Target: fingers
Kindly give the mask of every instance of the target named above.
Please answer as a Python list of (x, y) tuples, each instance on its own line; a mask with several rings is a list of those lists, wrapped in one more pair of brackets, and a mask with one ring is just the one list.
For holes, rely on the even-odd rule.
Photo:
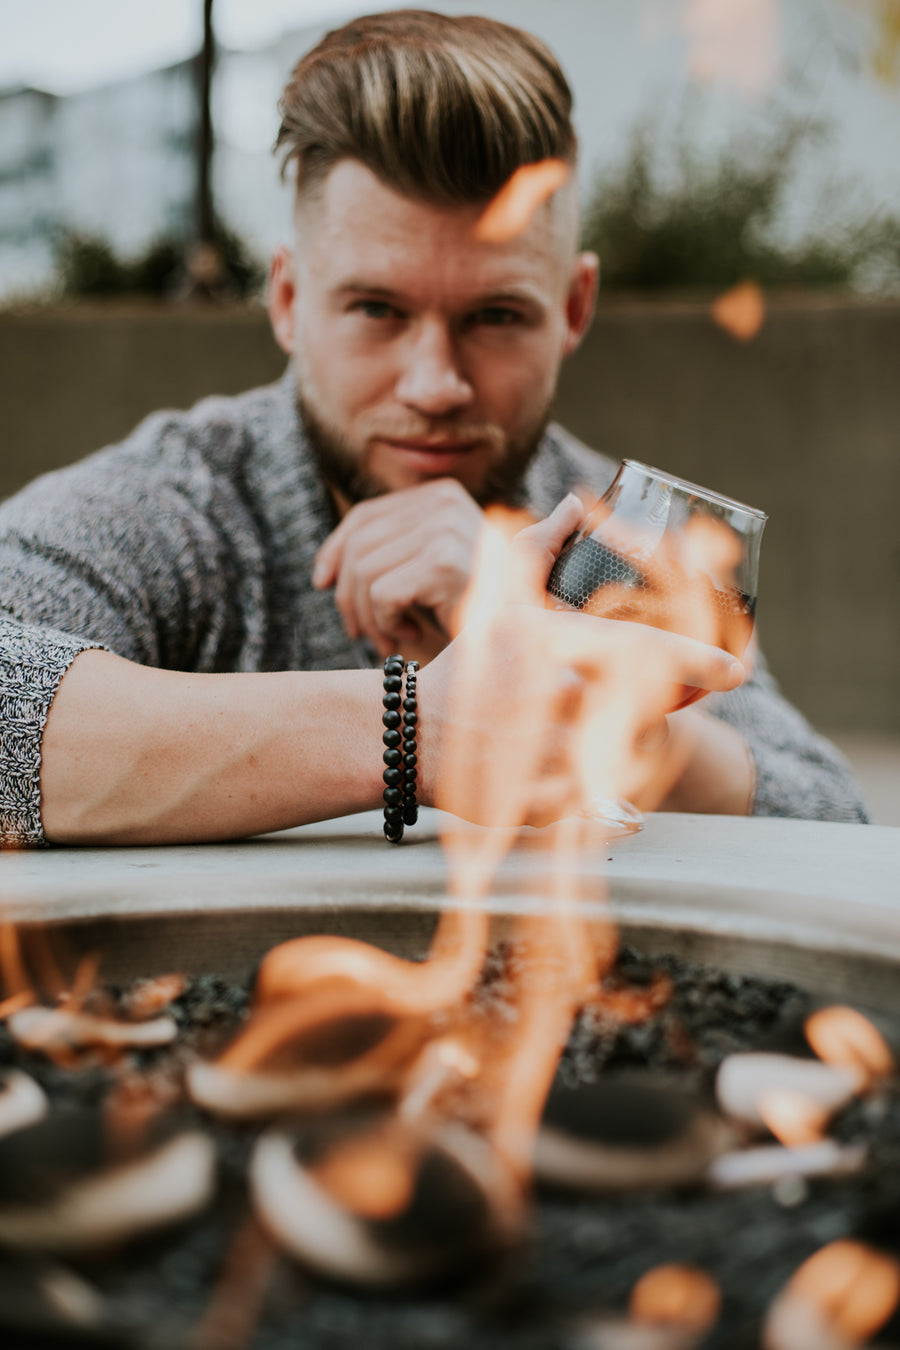
[(313, 574), (313, 584), (319, 588), (335, 586), (335, 602), (350, 637), (367, 636), (379, 650), (392, 650), (411, 622), (417, 629), (421, 626), (413, 611), (433, 610), (437, 629), (445, 643), (456, 610), (468, 584), (483, 520), (482, 512), (468, 493), (454, 480), (443, 480), (392, 493), (354, 506), (320, 548)]
[(707, 692), (727, 692), (742, 684), (746, 673), (742, 663), (723, 650), (689, 637), (634, 622), (596, 617), (591, 615), (548, 611), (546, 616), (551, 622), (553, 655), (586, 674), (588, 678), (601, 678), (619, 667), (628, 679), (638, 678), (639, 683), (666, 682), (692, 686)]
[(513, 540), (512, 547), (516, 568), (521, 570), (521, 583), (524, 591), (543, 598), (550, 572), (567, 539), (582, 523), (585, 513), (582, 503), (574, 493), (569, 493), (547, 518), (519, 532)]
[(335, 530), (327, 537), (317, 553), (311, 579), (314, 589), (324, 589), (334, 584), (339, 571), (342, 549), (349, 532), (346, 523), (349, 517), (345, 517)]

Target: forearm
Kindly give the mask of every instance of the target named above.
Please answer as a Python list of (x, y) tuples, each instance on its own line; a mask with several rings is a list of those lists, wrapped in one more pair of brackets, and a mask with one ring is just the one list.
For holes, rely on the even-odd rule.
[(48, 841), (64, 844), (179, 843), (225, 839), (281, 828), (377, 806), (381, 799), (381, 677), (378, 671), (298, 672), (255, 674), (196, 675), (145, 668), (102, 651), (87, 651), (78, 656), (63, 679), (50, 710), (42, 742), (41, 785), (43, 824)]
[(669, 717), (670, 752), (674, 779), (658, 809), (667, 811), (738, 815), (748, 815), (752, 811), (755, 792), (755, 766), (749, 747), (738, 731), (699, 708), (690, 708)]

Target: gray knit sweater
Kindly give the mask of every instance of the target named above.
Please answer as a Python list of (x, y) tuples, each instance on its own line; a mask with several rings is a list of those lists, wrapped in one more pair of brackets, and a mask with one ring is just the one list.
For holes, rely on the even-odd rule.
[[(330, 504), (305, 445), (289, 370), (278, 384), (236, 397), (206, 399), (189, 412), (163, 412), (147, 418), (124, 442), (40, 479), (0, 507), (0, 841), (17, 845), (43, 844), (40, 790), (41, 737), (53, 696), (71, 660), (84, 648), (101, 645), (134, 661), (164, 668), (202, 672), (341, 669), (359, 665), (359, 647), (344, 632), (331, 592), (316, 592), (310, 582), (315, 553), (334, 525)], [(855, 785), (838, 753), (784, 701), (761, 660), (751, 680), (736, 692), (708, 699), (705, 707), (743, 732), (756, 758), (759, 783), (755, 809), (758, 814), (855, 821), (866, 819)], [(585, 483), (602, 493), (616, 467), (553, 426), (542, 443), (526, 484), (530, 506), (544, 516), (574, 484)]]

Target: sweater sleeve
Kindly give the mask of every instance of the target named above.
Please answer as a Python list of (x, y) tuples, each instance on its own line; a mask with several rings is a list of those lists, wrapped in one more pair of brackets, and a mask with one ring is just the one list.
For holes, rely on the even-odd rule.
[(41, 758), (41, 740), (50, 707), (60, 682), (72, 661), (81, 651), (98, 644), (52, 629), (20, 624), (0, 614), (0, 847), (39, 846), (45, 842), (41, 818), (40, 778)]
[(147, 421), (123, 444), (38, 480), (0, 506), (0, 844), (29, 847), (45, 843), (40, 810), (41, 738), (55, 693), (72, 660), (86, 648), (103, 648), (141, 664), (171, 669), (206, 671), (255, 668), (262, 639), (248, 628), (247, 613), (258, 615), (257, 628), (262, 632), (261, 553), (255, 527), (229, 475), (216, 473), (191, 444), (183, 418), (161, 415)]
[(757, 787), (753, 815), (864, 823), (870, 818), (846, 760), (826, 738), (816, 733), (803, 716), (783, 697), (762, 656), (758, 655), (753, 674), (740, 688), (725, 695), (711, 695), (703, 707), (740, 732), (751, 750), (757, 773)]

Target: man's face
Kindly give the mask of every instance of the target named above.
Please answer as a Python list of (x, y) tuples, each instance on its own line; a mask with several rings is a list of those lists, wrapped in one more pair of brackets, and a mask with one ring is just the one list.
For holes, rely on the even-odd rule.
[(397, 194), (356, 160), (338, 163), (315, 195), (299, 204), (295, 256), (281, 251), (273, 266), (270, 308), (278, 341), (294, 355), (302, 413), (326, 478), (348, 501), (453, 476), (480, 502), (512, 499), (545, 426), (562, 357), (575, 346), (591, 318), (595, 260), (575, 254), (575, 206), (568, 189), (538, 209), (523, 232), (503, 243), (479, 242), (473, 232), (482, 208), (433, 206)]

